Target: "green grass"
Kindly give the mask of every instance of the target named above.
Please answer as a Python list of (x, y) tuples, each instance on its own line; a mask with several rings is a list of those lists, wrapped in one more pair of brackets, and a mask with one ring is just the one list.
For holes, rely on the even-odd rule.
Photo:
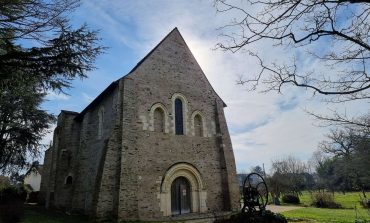
[[(42, 207), (38, 206), (25, 205), (25, 213), (24, 218), (19, 222), (22, 223), (84, 223), (95, 222), (93, 221), (89, 220), (87, 216), (77, 215), (67, 215), (64, 213), (53, 210), (48, 210)], [(148, 222), (138, 221), (124, 221), (124, 223), (148, 223)], [(104, 221), (105, 223), (109, 223), (111, 221)], [(160, 223), (158, 222), (150, 222), (151, 223)]]
[[(345, 208), (355, 208), (355, 205), (358, 209), (359, 208), (361, 207), (360, 202), (360, 193), (356, 193), (352, 192), (350, 193), (345, 193), (347, 194), (340, 193), (336, 193), (334, 197), (334, 200), (339, 203)], [(370, 200), (370, 193), (366, 193), (367, 198), (369, 198)]]
[[(305, 206), (308, 208), (304, 208), (285, 212), (281, 213), (288, 218), (289, 222), (301, 222), (299, 223), (308, 222), (322, 223), (331, 222), (344, 223), (349, 222), (353, 223), (357, 220), (362, 220), (358, 222), (370, 222), (370, 214), (369, 210), (364, 209), (360, 204), (360, 192), (338, 193), (334, 193), (334, 201), (342, 205), (343, 209), (329, 209), (321, 208), (309, 207), (312, 203), (312, 198), (310, 193), (306, 191), (300, 196), (301, 206)], [(368, 199), (370, 196), (370, 192), (366, 193)]]
[(29, 206), (28, 204), (25, 208), (25, 214), (23, 219), (20, 223), (85, 223), (89, 222), (86, 216), (70, 216), (63, 213), (44, 209), (43, 207), (35, 206)]
[[(360, 198), (358, 192), (352, 192), (344, 194), (340, 193), (335, 193), (334, 197), (335, 201), (341, 204), (346, 209), (327, 209), (310, 207), (284, 212), (282, 214), (289, 219), (290, 223), (296, 221), (301, 223), (306, 222), (324, 223), (329, 222), (329, 223), (333, 222), (342, 223), (350, 222), (354, 223), (356, 219), (362, 220), (366, 220), (366, 222), (370, 222), (370, 212), (360, 206), (359, 202)], [(27, 205), (25, 209), (25, 216), (21, 223), (85, 223), (89, 222), (87, 217), (83, 216), (70, 216), (60, 212), (45, 210), (44, 208), (37, 206), (31, 206)], [(304, 192), (300, 198), (302, 206), (310, 206), (312, 202), (310, 192)], [(370, 197), (370, 192), (368, 192), (366, 196)]]
[[(360, 192), (348, 192), (344, 194), (338, 192), (334, 193), (334, 201), (342, 205), (342, 207), (348, 209), (361, 208), (360, 201)], [(311, 206), (312, 202), (311, 194), (307, 191), (304, 191), (300, 197), (301, 205), (304, 206)], [(369, 199), (370, 197), (370, 192), (367, 192), (366, 195)]]
[(370, 223), (370, 214), (368, 210), (362, 209), (357, 209), (357, 211), (353, 209), (330, 209), (318, 208), (308, 207), (306, 208), (289, 211), (282, 213), (287, 219), (288, 217), (289, 222), (306, 222), (325, 223), (330, 222), (345, 223), (349, 222), (354, 223), (356, 219), (361, 220), (365, 220)]

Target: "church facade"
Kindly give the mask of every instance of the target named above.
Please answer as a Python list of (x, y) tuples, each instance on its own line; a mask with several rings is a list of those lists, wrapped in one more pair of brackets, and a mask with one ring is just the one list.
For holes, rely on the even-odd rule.
[(174, 216), (185, 216), (235, 210), (239, 209), (239, 197), (234, 156), (223, 109), (226, 105), (211, 86), (176, 27), (145, 57), (125, 76), (111, 84), (81, 112), (61, 111), (54, 134), (53, 145), (45, 152), (44, 173), (41, 184), (41, 193), (45, 196), (46, 206), (60, 208), (70, 211), (79, 211), (98, 219), (133, 220), (147, 220), (170, 219)]

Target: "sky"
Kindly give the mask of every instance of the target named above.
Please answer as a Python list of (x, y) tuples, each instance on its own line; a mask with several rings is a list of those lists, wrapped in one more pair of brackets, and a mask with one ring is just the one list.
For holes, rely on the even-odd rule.
[[(306, 113), (306, 110), (324, 114), (330, 114), (330, 109), (336, 109), (350, 113), (362, 112), (367, 105), (361, 104), (356, 106), (350, 105), (329, 105), (322, 102), (320, 97), (312, 96), (312, 92), (292, 87), (285, 87), (280, 95), (276, 92), (260, 93), (258, 89), (252, 92), (247, 90), (245, 86), (236, 84), (240, 75), (253, 75), (260, 70), (257, 61), (244, 52), (232, 53), (214, 49), (216, 44), (221, 41), (219, 27), (229, 22), (231, 18), (237, 14), (226, 14), (217, 13), (212, 1), (194, 0), (123, 1), (115, 0), (106, 1), (96, 0), (85, 0), (80, 7), (69, 15), (73, 25), (77, 27), (85, 23), (92, 29), (99, 30), (99, 35), (102, 39), (101, 44), (108, 47), (105, 53), (98, 57), (96, 64), (97, 69), (88, 73), (88, 78), (82, 80), (78, 79), (73, 81), (71, 89), (66, 90), (67, 95), (49, 92), (43, 108), (56, 115), (62, 110), (81, 111), (112, 82), (127, 74), (132, 68), (174, 28), (177, 27), (213, 87), (227, 105), (225, 112), (233, 147), (238, 172), (248, 172), (254, 165), (264, 166), (268, 172), (272, 161), (290, 155), (302, 160), (307, 161), (328, 132), (328, 128), (318, 127), (319, 123)], [(305, 58), (301, 52), (288, 53), (283, 50), (274, 48), (270, 42), (260, 42), (250, 47), (255, 51), (272, 61), (277, 60), (282, 61), (291, 59), (294, 53), (302, 70), (309, 69), (318, 65), (313, 61)], [(43, 142), (48, 143), (52, 138), (52, 132), (44, 138)]]

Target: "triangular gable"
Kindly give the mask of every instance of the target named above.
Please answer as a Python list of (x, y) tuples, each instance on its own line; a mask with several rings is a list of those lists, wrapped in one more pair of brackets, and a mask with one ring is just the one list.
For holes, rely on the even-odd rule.
[(160, 46), (172, 35), (179, 35), (187, 49), (191, 54), (198, 67), (204, 76), (204, 77), (215, 94), (222, 100), (224, 108), (225, 106), (226, 108), (226, 104), (213, 88), (205, 74), (192, 53), (183, 37), (179, 31), (177, 27), (175, 27), (172, 31), (163, 38), (151, 51), (136, 64), (128, 74), (117, 80), (113, 82), (98, 96), (81, 112), (76, 114), (77, 115), (75, 119), (80, 121), (82, 120), (84, 115), (87, 111), (93, 107), (106, 95), (117, 87), (118, 85), (119, 80), (122, 79), (126, 78), (132, 75), (140, 66), (146, 60), (157, 50), (159, 46)]
[(194, 56), (187, 44), (185, 40), (179, 31), (177, 27), (176, 27), (160, 41), (147, 55), (137, 63), (133, 69), (126, 75), (123, 78), (129, 77), (132, 73), (133, 74), (136, 69), (140, 67), (140, 65), (154, 53), (171, 35), (179, 35), (181, 38), (185, 46), (190, 53), (196, 63), (196, 64), (202, 73), (202, 74), (213, 91), (222, 101), (223, 102), (223, 106), (226, 107), (227, 106), (220, 96), (219, 96), (210, 83), (208, 79), (197, 61)]

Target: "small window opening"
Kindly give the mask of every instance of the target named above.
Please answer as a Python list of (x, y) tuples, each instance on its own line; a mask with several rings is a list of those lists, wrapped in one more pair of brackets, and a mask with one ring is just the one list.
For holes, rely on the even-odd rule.
[(164, 113), (162, 109), (160, 108), (156, 108), (154, 112), (154, 131), (159, 132), (164, 132)]
[(73, 179), (72, 176), (68, 176), (66, 179), (66, 183), (64, 184), (68, 185), (71, 185), (73, 183)]
[(101, 138), (103, 134), (104, 120), (104, 110), (105, 109), (101, 108), (98, 113), (98, 139), (102, 139)]
[(194, 126), (195, 136), (203, 136), (203, 125), (202, 118), (198, 113), (196, 116), (195, 114), (194, 121)]
[(183, 108), (182, 101), (180, 99), (176, 99), (175, 102), (175, 125), (176, 135), (183, 135)]

